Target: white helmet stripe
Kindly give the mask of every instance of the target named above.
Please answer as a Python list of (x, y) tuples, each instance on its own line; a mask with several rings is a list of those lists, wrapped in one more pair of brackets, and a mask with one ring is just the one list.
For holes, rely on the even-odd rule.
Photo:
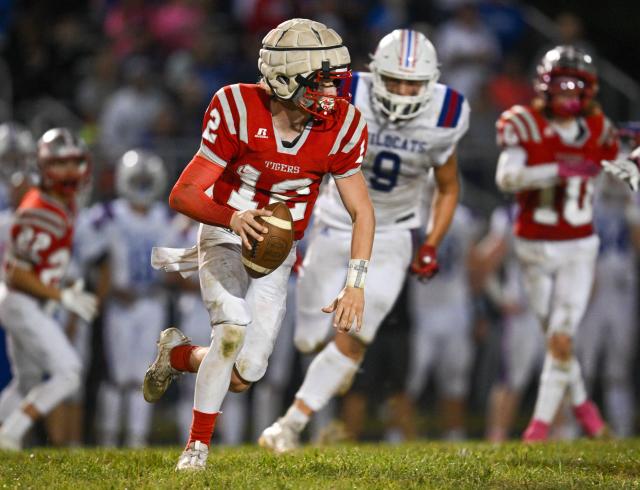
[(247, 124), (247, 116), (246, 107), (243, 100), (240, 89), (239, 84), (231, 85), (232, 94), (238, 111), (239, 117), (239, 137), (242, 142), (248, 143)]
[(354, 106), (350, 104), (348, 108), (347, 114), (344, 121), (342, 126), (335, 140), (334, 144), (329, 153), (329, 155), (336, 154), (338, 150), (342, 141), (351, 125), (355, 112)]

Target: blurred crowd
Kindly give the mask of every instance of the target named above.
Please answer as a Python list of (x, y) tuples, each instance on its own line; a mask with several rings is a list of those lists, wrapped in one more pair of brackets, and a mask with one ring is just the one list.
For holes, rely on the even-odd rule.
[[(498, 440), (520, 433), (531, 410), (545, 342), (514, 292), (508, 238), (509, 205), (494, 186), (497, 155), (494, 124), (501, 111), (532, 99), (532, 68), (542, 52), (551, 45), (575, 43), (598, 55), (584, 33), (580, 17), (566, 11), (556, 18), (553, 39), (532, 29), (521, 4), (509, 0), (335, 1), (238, 0), (223, 2), (199, 0), (95, 0), (91, 2), (67, 1), (7, 2), (0, 23), (0, 123), (17, 120), (37, 139), (50, 127), (69, 127), (81, 134), (92, 149), (93, 183), (78, 222), (75, 275), (85, 275), (104, 303), (102, 314), (91, 327), (76, 320), (63, 321), (85, 363), (84, 390), (55, 411), (33, 436), (34, 440), (59, 445), (97, 444), (138, 446), (181, 441), (190, 424), (192, 388), (185, 376), (158, 405), (146, 405), (139, 391), (143, 373), (153, 357), (159, 331), (176, 323), (197, 343), (208, 344), (209, 327), (206, 312), (199, 304), (198, 284), (152, 270), (148, 259), (151, 245), (192, 245), (196, 226), (171, 214), (165, 200), (171, 185), (200, 145), (202, 115), (213, 94), (224, 84), (257, 81), (257, 55), (263, 35), (277, 23), (294, 16), (321, 21), (341, 34), (351, 53), (353, 70), (365, 70), (370, 52), (384, 33), (405, 25), (426, 33), (438, 50), (443, 82), (467, 95), (472, 109), (470, 130), (459, 148), (464, 203), (441, 250), (442, 271), (436, 280), (426, 286), (411, 279), (366, 359), (352, 391), (317, 417), (309, 437), (318, 440), (357, 439), (397, 441), (419, 437), (487, 437)], [(216, 436), (229, 445), (252, 441), (288, 405), (309, 361), (292, 350), (292, 313), (288, 315), (267, 377), (247, 393), (227, 396), (225, 422)], [(587, 380), (618, 436), (634, 435), (635, 381), (631, 375), (638, 365), (635, 321), (622, 329), (623, 335), (612, 347), (598, 335), (616, 321), (605, 317), (594, 328), (593, 343), (581, 347)], [(599, 231), (612, 251), (627, 254), (633, 275), (616, 274), (599, 288), (617, 299), (623, 295), (631, 301), (630, 318), (634, 320), (637, 296), (635, 250), (629, 229), (639, 211), (630, 203), (608, 207), (606, 182), (600, 199), (604, 216)], [(118, 221), (123, 203), (136, 204), (123, 183), (118, 185), (115, 170), (132, 149), (137, 157), (156, 158), (163, 170), (156, 172), (157, 202), (143, 204), (145, 218), (122, 225)], [(633, 117), (620, 95), (603, 84), (600, 98), (608, 114), (620, 122)], [(577, 432), (569, 418), (558, 421), (557, 437), (570, 437)], [(514, 379), (507, 367), (526, 356), (527, 368)], [(479, 262), (491, 257), (496, 262), (488, 277), (477, 273)], [(0, 367), (0, 386), (11, 378), (6, 364)], [(593, 307), (605, 311), (612, 302), (593, 298)], [(127, 255), (128, 271), (118, 271), (119, 255)], [(10, 192), (3, 193), (4, 208), (12, 206)], [(509, 345), (535, 346), (521, 354)], [(289, 303), (295, 308), (294, 277)], [(124, 309), (129, 313), (126, 322), (119, 320)]]

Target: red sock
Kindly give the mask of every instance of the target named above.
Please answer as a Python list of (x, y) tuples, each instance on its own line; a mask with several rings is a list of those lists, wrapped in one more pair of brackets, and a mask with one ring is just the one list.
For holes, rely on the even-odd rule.
[(192, 345), (181, 345), (173, 348), (170, 353), (170, 363), (173, 368), (179, 371), (188, 372), (197, 372), (191, 366), (189, 362), (191, 352), (199, 346)]
[(210, 413), (206, 413), (198, 411), (194, 408), (189, 440), (188, 439), (187, 446), (192, 442), (199, 441), (209, 446), (217, 417), (220, 412)]

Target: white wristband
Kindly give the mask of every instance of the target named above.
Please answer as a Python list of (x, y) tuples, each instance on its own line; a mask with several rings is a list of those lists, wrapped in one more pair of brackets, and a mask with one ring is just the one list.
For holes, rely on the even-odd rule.
[(369, 262), (368, 260), (360, 259), (351, 259), (349, 262), (346, 285), (348, 287), (360, 288), (364, 288), (365, 281)]

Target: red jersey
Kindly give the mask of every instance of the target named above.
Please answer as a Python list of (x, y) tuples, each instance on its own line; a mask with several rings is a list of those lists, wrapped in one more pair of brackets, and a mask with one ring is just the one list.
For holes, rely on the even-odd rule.
[(270, 96), (256, 84), (238, 84), (224, 87), (215, 94), (207, 109), (203, 122), (200, 152), (210, 160), (225, 169), (213, 187), (213, 200), (218, 204), (237, 210), (261, 208), (272, 202), (284, 201), (290, 209), (294, 222), (295, 239), (302, 238), (318, 194), (320, 184), (324, 175), (329, 173), (336, 179), (349, 176), (358, 172), (367, 148), (368, 133), (365, 120), (353, 105), (340, 100), (336, 105), (335, 118), (329, 121), (309, 121), (300, 136), (290, 143), (283, 142), (275, 130), (270, 109)]
[(62, 278), (70, 261), (73, 233), (73, 212), (65, 207), (62, 203), (51, 198), (37, 188), (33, 188), (26, 193), (15, 214), (10, 236), (10, 242), (5, 261), (9, 265), (13, 264), (33, 270), (45, 285), (57, 285)]
[[(527, 106), (516, 105), (502, 114), (497, 123), (497, 133), (498, 143), (502, 148), (518, 146), (527, 152), (527, 166), (532, 166), (562, 161), (583, 161), (588, 160), (600, 164), (603, 159), (614, 159), (618, 152), (618, 143), (614, 128), (608, 119), (602, 113), (578, 119), (579, 133), (575, 141), (570, 143), (564, 142), (541, 112)], [(516, 193), (519, 208), (514, 227), (515, 234), (520, 237), (535, 240), (565, 240), (582, 238), (593, 234), (593, 206), (594, 178), (577, 176), (568, 178), (555, 186), (543, 189), (528, 190)]]

